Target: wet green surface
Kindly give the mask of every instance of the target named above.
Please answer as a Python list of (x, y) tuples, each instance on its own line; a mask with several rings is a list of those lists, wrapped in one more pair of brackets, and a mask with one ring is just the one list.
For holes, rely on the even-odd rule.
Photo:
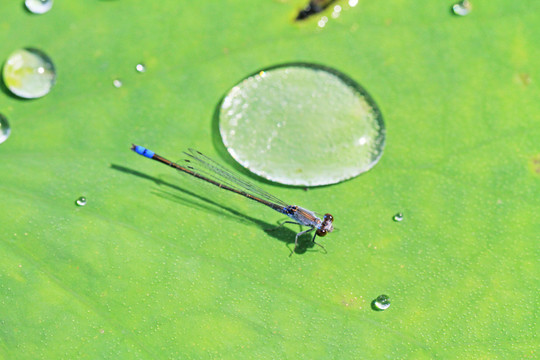
[[(0, 92), (0, 110), (9, 120), (13, 133), (0, 147), (0, 358), (34, 359), (79, 358), (245, 358), (254, 359), (297, 358), (535, 358), (537, 353), (540, 166), (539, 5), (533, 2), (475, 1), (470, 16), (453, 17), (450, 2), (420, 4), (398, 1), (383, 3), (365, 1), (333, 18), (320, 29), (316, 17), (300, 24), (291, 21), (305, 4), (299, 1), (228, 2), (218, 8), (207, 2), (165, 1), (135, 4), (119, 1), (56, 2), (50, 13), (29, 15), (21, 2), (0, 3), (1, 59), (20, 47), (39, 47), (55, 61), (58, 82), (46, 97), (28, 102)], [(234, 84), (258, 69), (293, 61), (321, 63), (342, 71), (366, 87), (383, 112), (387, 130), (386, 152), (375, 169), (348, 182), (307, 191), (253, 181), (287, 201), (334, 215), (337, 230), (321, 240), (329, 253), (311, 247), (289, 258), (287, 246), (298, 227), (266, 233), (282, 216), (255, 203), (224, 197), (208, 203), (209, 191), (198, 192), (179, 175), (128, 150), (133, 141), (176, 160), (184, 148), (195, 147), (232, 168), (237, 167), (220, 146), (214, 119), (220, 99)], [(390, 297), (393, 305), (382, 313), (372, 310), (370, 303), (382, 293)], [(79, 196), (87, 197), (85, 207), (74, 205)], [(145, 63), (146, 73), (137, 73), (135, 65)], [(398, 211), (404, 214), (401, 223), (391, 219)], [(120, 79), (124, 86), (115, 89), (113, 79)]]

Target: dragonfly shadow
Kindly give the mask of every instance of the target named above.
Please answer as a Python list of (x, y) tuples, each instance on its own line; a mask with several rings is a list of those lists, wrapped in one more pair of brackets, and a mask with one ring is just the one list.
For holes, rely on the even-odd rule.
[[(297, 232), (279, 225), (279, 222), (272, 224), (250, 216), (236, 210), (202, 195), (195, 193), (175, 184), (153, 176), (119, 165), (112, 164), (109, 166), (114, 170), (151, 181), (157, 185), (166, 187), (180, 193), (175, 193), (162, 189), (152, 191), (153, 194), (162, 198), (189, 206), (189, 207), (198, 208), (210, 213), (220, 216), (225, 216), (243, 224), (254, 224), (272, 237), (280, 241), (284, 242), (287, 246), (294, 245), (294, 240)], [(306, 234), (299, 239), (299, 245), (294, 252), (300, 254), (304, 253), (315, 244), (311, 242), (310, 234)], [(180, 194), (188, 195), (186, 197)]]

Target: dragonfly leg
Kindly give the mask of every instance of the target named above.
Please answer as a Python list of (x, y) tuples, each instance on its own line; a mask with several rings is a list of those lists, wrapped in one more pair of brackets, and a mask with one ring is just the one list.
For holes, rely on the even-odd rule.
[(271, 229), (265, 230), (268, 231), (273, 231), (278, 229), (282, 227), (283, 227), (284, 224), (288, 223), (292, 224), (296, 224), (299, 225), (299, 223), (297, 222), (289, 221), (285, 221), (278, 224), (280, 225)]
[(295, 241), (295, 246), (293, 252), (297, 249), (298, 245), (298, 238), (304, 234), (312, 231), (316, 228), (314, 227), (312, 227), (308, 229), (300, 232), (296, 234)]
[(326, 254), (326, 249), (324, 248), (325, 247), (315, 241), (315, 239), (317, 235), (316, 233), (315, 233), (312, 239), (312, 242), (317, 245), (321, 247), (325, 252)]
[(279, 227), (280, 225), (280, 227), (287, 223), (294, 224), (300, 225), (298, 224), (300, 223), (293, 221), (283, 221), (285, 222), (280, 223)]

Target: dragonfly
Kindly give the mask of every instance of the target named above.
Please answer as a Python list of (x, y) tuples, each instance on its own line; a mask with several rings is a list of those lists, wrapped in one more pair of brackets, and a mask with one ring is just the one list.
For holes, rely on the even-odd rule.
[(225, 190), (232, 192), (264, 205), (276, 211), (289, 217), (292, 221), (281, 222), (280, 226), (286, 223), (298, 224), (302, 226), (308, 227), (308, 229), (298, 232), (295, 237), (295, 247), (293, 251), (297, 250), (299, 237), (307, 233), (314, 231), (313, 237), (311, 241), (324, 249), (323, 246), (315, 241), (317, 236), (323, 237), (334, 230), (333, 224), (334, 218), (331, 214), (327, 213), (321, 218), (317, 213), (297, 205), (291, 205), (283, 201), (253, 184), (232, 173), (215, 161), (198, 151), (190, 148), (184, 153), (187, 157), (182, 164), (171, 161), (142, 146), (138, 145), (132, 144), (131, 149), (136, 153), (147, 158), (154, 160), (187, 174)]

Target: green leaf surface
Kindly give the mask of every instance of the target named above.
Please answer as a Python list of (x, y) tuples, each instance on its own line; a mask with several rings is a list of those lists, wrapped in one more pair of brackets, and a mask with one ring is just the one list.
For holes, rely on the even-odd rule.
[[(332, 18), (332, 5), (323, 14), (298, 23), (293, 21), (304, 1), (138, 1), (56, 1), (51, 12), (36, 16), (25, 11), (20, 0), (0, 3), (0, 59), (21, 47), (37, 47), (54, 59), (58, 82), (47, 97), (25, 101), (0, 92), (0, 110), (12, 124), (11, 138), (0, 145), (0, 359), (150, 359), (163, 358), (298, 359), (453, 358), (510, 359), (538, 357), (540, 159), (540, 1), (474, 0), (471, 14), (462, 18), (450, 14), (451, 2), (361, 1), (353, 9), (343, 0), (340, 17)], [(176, 161), (189, 146), (239, 170), (220, 144), (215, 117), (220, 99), (237, 82), (261, 68), (298, 61), (324, 64), (347, 74), (365, 87), (381, 107), (387, 129), (386, 150), (379, 164), (367, 173), (344, 183), (306, 190), (251, 180), (287, 201), (334, 215), (338, 230), (321, 240), (329, 253), (311, 245), (288, 257), (297, 226), (266, 233), (282, 216), (253, 202), (203, 189), (171, 170), (128, 151), (134, 141)], [(374, 312), (370, 302), (382, 293), (391, 297), (390, 309)], [(79, 195), (88, 198), (86, 207), (74, 205)], [(322, 15), (330, 18), (324, 29), (316, 25)], [(134, 71), (140, 61), (147, 65), (145, 74)], [(402, 222), (391, 221), (397, 212), (405, 214)], [(121, 79), (123, 86), (115, 89), (113, 79)]]

